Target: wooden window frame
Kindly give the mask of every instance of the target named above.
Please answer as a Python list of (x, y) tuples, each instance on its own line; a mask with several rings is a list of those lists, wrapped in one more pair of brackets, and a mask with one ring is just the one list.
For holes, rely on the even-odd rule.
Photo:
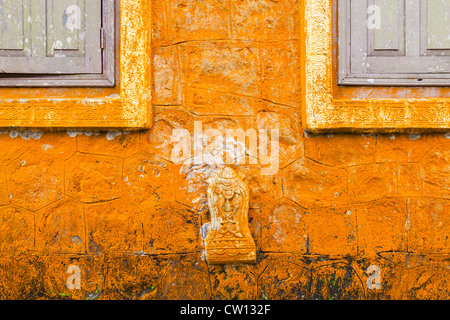
[[(152, 124), (151, 95), (151, 65), (150, 61), (151, 53), (151, 0), (117, 0), (120, 6), (119, 13), (120, 19), (119, 44), (120, 48), (116, 59), (119, 65), (116, 82), (119, 93), (102, 97), (89, 98), (57, 97), (42, 97), (30, 99), (24, 99), (3, 97), (0, 89), (0, 128), (22, 128), (37, 129), (41, 128), (60, 129), (111, 129), (118, 128), (126, 130), (149, 129)], [(16, 88), (17, 92), (20, 96), (20, 90), (26, 90), (26, 88)]]
[[(413, 58), (395, 54), (395, 50), (388, 56), (377, 56), (371, 51), (369, 38), (372, 34), (363, 29), (357, 30), (356, 35), (352, 35), (351, 27), (347, 24), (351, 23), (350, 18), (351, 0), (338, 0), (338, 50), (339, 54), (338, 59), (338, 85), (356, 85), (360, 86), (365, 85), (370, 86), (374, 85), (395, 86), (450, 86), (450, 73), (432, 73), (415, 72), (412, 70), (416, 67), (421, 70), (422, 65), (434, 65), (439, 62), (447, 67), (450, 63), (450, 56), (446, 55), (433, 57), (425, 53), (427, 48), (421, 48), (423, 56), (418, 56)], [(365, 58), (370, 65), (376, 62), (393, 71), (388, 73), (378, 71), (364, 73), (361, 66)], [(408, 20), (408, 24), (400, 23), (404, 29), (410, 27), (412, 22), (418, 23), (416, 20)], [(400, 72), (395, 70), (399, 64), (403, 68), (407, 68), (410, 72)], [(414, 4), (418, 6), (423, 6), (426, 4), (422, 1)], [(354, 64), (356, 66), (357, 72), (352, 72)], [(397, 63), (389, 62), (389, 59), (393, 59)], [(422, 38), (420, 42), (423, 45), (425, 39)], [(407, 48), (401, 48), (400, 53)], [(360, 42), (352, 43), (355, 39)], [(402, 43), (404, 46), (405, 42), (403, 37)], [(423, 16), (420, 20), (425, 21)]]
[(45, 75), (39, 74), (35, 75), (25, 73), (12, 76), (5, 74), (0, 74), (0, 88), (3, 87), (111, 87), (115, 86), (115, 40), (116, 36), (115, 27), (116, 14), (115, 12), (117, 4), (115, 0), (103, 0), (102, 7), (102, 24), (104, 32), (104, 42), (105, 46), (102, 51), (102, 56), (103, 64), (102, 66), (103, 72), (99, 74), (60, 74), (62, 75), (52, 74)]
[(336, 93), (337, 73), (336, 66), (333, 60), (335, 46), (337, 45), (336, 36), (333, 31), (333, 25), (336, 21), (337, 0), (303, 0), (301, 4), (302, 20), (302, 29), (304, 42), (302, 46), (302, 59), (304, 67), (302, 71), (302, 113), (304, 129), (313, 132), (336, 132), (340, 131), (353, 132), (406, 132), (443, 131), (450, 129), (450, 98), (361, 98), (342, 98)]

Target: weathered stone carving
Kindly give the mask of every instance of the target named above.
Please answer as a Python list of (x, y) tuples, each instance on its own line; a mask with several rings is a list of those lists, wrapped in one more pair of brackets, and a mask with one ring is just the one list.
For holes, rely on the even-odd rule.
[(206, 254), (206, 259), (209, 264), (223, 264), (250, 263), (255, 261), (256, 257), (256, 247), (248, 226), (249, 191), (248, 187), (232, 168), (226, 167), (214, 173), (209, 181), (209, 186), (207, 192), (208, 202), (211, 218), (210, 228), (207, 236), (205, 240)]

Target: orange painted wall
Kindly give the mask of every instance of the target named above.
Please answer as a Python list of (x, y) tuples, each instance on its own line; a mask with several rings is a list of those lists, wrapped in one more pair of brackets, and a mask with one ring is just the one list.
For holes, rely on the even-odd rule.
[[(299, 0), (153, 0), (153, 86), (154, 128), (140, 132), (24, 132), (4, 130), (0, 135), (0, 298), (5, 299), (180, 299), (390, 299), (450, 298), (449, 274), (450, 198), (450, 136), (442, 134), (407, 135), (334, 134), (315, 136), (302, 131), (300, 111), (300, 23)], [(201, 228), (209, 219), (206, 197), (207, 178), (214, 168), (210, 165), (191, 165), (171, 162), (173, 129), (188, 129), (192, 134), (195, 121), (201, 121), (204, 129), (280, 129), (280, 170), (272, 176), (261, 175), (261, 162), (234, 166), (250, 187), (250, 227), (258, 250), (256, 263), (247, 265), (209, 266), (202, 258)], [(82, 281), (81, 290), (69, 290), (66, 285), (69, 265), (80, 266)], [(377, 265), (381, 271), (381, 290), (369, 290), (366, 285), (369, 265)], [(408, 90), (398, 89), (396, 95), (409, 95)], [(54, 91), (56, 95), (70, 94), (65, 90)], [(4, 94), (19, 94), (10, 90)]]

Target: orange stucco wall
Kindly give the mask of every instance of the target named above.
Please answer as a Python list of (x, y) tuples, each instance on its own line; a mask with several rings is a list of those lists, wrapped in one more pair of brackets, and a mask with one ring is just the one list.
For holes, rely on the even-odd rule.
[[(0, 299), (84, 299), (88, 298), (113, 299), (388, 299), (450, 298), (449, 273), (450, 224), (449, 209), (450, 135), (441, 134), (394, 134), (390, 135), (352, 134), (311, 135), (303, 131), (301, 124), (300, 0), (153, 0), (153, 91), (154, 125), (151, 130), (138, 132), (62, 131), (27, 132), (3, 130), (0, 137)], [(206, 197), (207, 178), (215, 167), (210, 164), (174, 163), (172, 157), (174, 128), (194, 131), (194, 122), (201, 122), (204, 129), (280, 129), (280, 169), (272, 175), (261, 175), (262, 162), (233, 165), (250, 187), (249, 225), (257, 247), (257, 262), (253, 264), (213, 266), (204, 262), (201, 228), (209, 219)], [(68, 289), (66, 270), (72, 264), (81, 269), (81, 289)], [(366, 284), (370, 264), (381, 269), (381, 289), (370, 291)], [(32, 89), (23, 93), (25, 98), (31, 95), (84, 95), (86, 91)], [(362, 88), (352, 93), (345, 89), (343, 95), (362, 94), (379, 96), (380, 92)], [(391, 94), (406, 96), (411, 92), (401, 89), (384, 89)], [(1, 89), (0, 94), (19, 96), (22, 91)], [(449, 93), (443, 89), (432, 89), (432, 95)], [(105, 94), (101, 91), (87, 91), (93, 94)]]

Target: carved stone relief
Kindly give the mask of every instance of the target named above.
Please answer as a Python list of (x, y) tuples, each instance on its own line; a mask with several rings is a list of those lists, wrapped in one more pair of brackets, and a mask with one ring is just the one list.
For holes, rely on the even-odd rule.
[(209, 264), (223, 264), (250, 263), (255, 261), (256, 257), (256, 247), (248, 226), (249, 190), (245, 183), (232, 168), (226, 167), (223, 169), (215, 172), (210, 179), (207, 194), (208, 202), (211, 218), (210, 228), (207, 236), (205, 240), (206, 254), (206, 259)]

